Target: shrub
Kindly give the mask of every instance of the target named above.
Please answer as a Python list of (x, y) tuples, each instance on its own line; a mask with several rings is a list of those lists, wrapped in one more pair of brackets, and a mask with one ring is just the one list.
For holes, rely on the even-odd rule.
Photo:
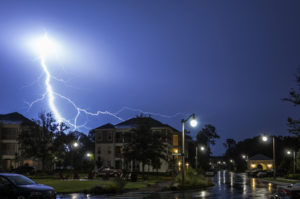
[(126, 184), (126, 181), (120, 178), (115, 178), (112, 183), (104, 185), (105, 186), (96, 186), (91, 189), (90, 192), (94, 194), (112, 193), (118, 193), (123, 191)]
[(300, 174), (288, 174), (286, 177), (289, 179), (293, 179), (300, 180)]
[(185, 181), (183, 186), (182, 183), (182, 174), (180, 173), (176, 176), (175, 181), (176, 184), (180, 184), (178, 185), (182, 188), (187, 187), (203, 187), (212, 186), (213, 184), (210, 179), (206, 179), (202, 173), (203, 172), (199, 172), (191, 168), (189, 168), (185, 173)]

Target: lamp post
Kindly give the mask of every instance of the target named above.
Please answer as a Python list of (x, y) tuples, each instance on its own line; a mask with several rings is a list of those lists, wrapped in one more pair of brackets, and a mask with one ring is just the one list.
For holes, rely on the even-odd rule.
[[(276, 178), (276, 163), (275, 158), (276, 160), (275, 147), (275, 138), (276, 137), (272, 136), (273, 150), (273, 178)], [(262, 137), (262, 141), (267, 142), (268, 140), (268, 136), (264, 135)]]
[(182, 158), (182, 184), (184, 184), (184, 175), (185, 159), (185, 153), (184, 155), (185, 147), (185, 137), (184, 133), (185, 135), (184, 129), (185, 131), (185, 122), (186, 122), (191, 119), (190, 124), (192, 127), (196, 127), (197, 125), (197, 121), (195, 117), (195, 114), (190, 115), (187, 119), (183, 119), (181, 120), (182, 126), (182, 154), (181, 152)]
[(288, 149), (286, 153), (288, 154), (286, 155), (290, 155), (289, 156), (293, 154), (293, 172), (295, 175), (296, 165), (295, 161), (296, 159), (296, 153), (293, 149), (293, 151), (289, 150)]

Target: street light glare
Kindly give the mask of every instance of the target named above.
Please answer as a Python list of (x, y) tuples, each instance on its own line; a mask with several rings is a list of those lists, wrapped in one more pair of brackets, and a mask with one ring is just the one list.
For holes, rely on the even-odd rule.
[(264, 141), (264, 142), (268, 141), (268, 137), (266, 136), (262, 136), (262, 141)]
[(73, 145), (76, 149), (79, 145), (76, 141)]
[(204, 145), (203, 147), (202, 145), (200, 148), (201, 151), (204, 151), (205, 149)]
[(191, 127), (196, 127), (198, 123), (196, 119), (192, 119), (190, 122)]
[(289, 155), (291, 155), (291, 151), (288, 150), (287, 153)]

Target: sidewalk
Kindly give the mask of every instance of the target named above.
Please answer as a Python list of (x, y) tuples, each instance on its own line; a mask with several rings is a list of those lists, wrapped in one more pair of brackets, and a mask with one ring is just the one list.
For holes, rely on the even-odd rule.
[(278, 178), (274, 179), (258, 179), (264, 182), (271, 183), (278, 185), (284, 185), (282, 186), (287, 185), (293, 184), (300, 181), (298, 180), (289, 179), (283, 178)]

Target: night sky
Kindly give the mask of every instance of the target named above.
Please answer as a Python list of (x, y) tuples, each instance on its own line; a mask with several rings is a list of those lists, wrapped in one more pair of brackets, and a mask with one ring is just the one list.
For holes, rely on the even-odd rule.
[[(31, 47), (30, 42), (35, 38), (41, 37), (45, 33), (62, 46), (59, 55), (47, 60), (47, 66), (55, 79), (50, 80), (54, 90), (73, 100), (78, 106), (93, 112), (98, 110), (116, 112), (125, 106), (150, 112), (171, 115), (178, 113), (196, 113), (201, 125), (191, 132), (193, 136), (206, 124), (214, 124), (221, 138), (213, 149), (214, 154), (222, 154), (224, 150), (222, 144), (226, 138), (242, 139), (255, 136), (265, 132), (276, 135), (287, 135), (287, 117), (297, 115), (296, 108), (281, 99), (288, 96), (289, 89), (296, 86), (295, 76), (300, 63), (300, 1), (263, 1), (259, 0), (239, 1), (210, 0), (204, 1), (177, 1), (173, 0), (157, 1), (98, 1), (28, 1), (7, 1), (1, 0), (0, 8), (0, 113), (19, 112), (29, 118), (36, 118), (39, 111), (49, 111), (47, 100), (36, 103), (29, 111), (27, 104), (42, 96), (45, 91), (45, 75), (42, 69), (37, 55)], [(84, 132), (108, 122), (117, 123), (121, 121), (109, 115), (101, 115), (94, 117), (81, 114), (78, 122), (88, 127), (79, 129)], [(64, 118), (72, 120), (77, 113), (70, 104), (56, 98), (55, 102)], [(153, 115), (153, 117), (180, 130), (180, 120), (185, 116), (180, 114), (175, 117), (169, 118)], [(125, 110), (119, 116), (125, 119), (136, 116), (140, 112)]]

